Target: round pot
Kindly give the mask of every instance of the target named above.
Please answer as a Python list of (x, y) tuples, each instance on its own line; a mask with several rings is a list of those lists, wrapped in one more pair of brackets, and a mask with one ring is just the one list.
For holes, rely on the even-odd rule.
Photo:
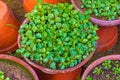
[(99, 36), (99, 40), (97, 42), (96, 49), (96, 53), (100, 53), (108, 50), (113, 47), (116, 43), (118, 39), (118, 30), (117, 26), (113, 26), (111, 27), (99, 27), (99, 31), (98, 29), (97, 34)]
[[(78, 80), (78, 78), (81, 73), (82, 66), (89, 61), (94, 54), (94, 52), (91, 52), (89, 56), (87, 57), (89, 58), (87, 58), (77, 65), (71, 68), (69, 68), (62, 70), (54, 70), (46, 68), (37, 64), (36, 64), (28, 59), (29, 58), (24, 58), (26, 62), (28, 62), (34, 69), (37, 73), (40, 79), (45, 80)], [(18, 35), (18, 45), (20, 48), (20, 35)], [(29, 22), (29, 20), (27, 19), (22, 23), (24, 24)]]
[(46, 68), (34, 63), (28, 59), (26, 58), (25, 57), (25, 61), (29, 63), (34, 69), (37, 73), (40, 79), (45, 80), (78, 80), (79, 75), (81, 74), (81, 70), (83, 65), (88, 62), (93, 55), (95, 53), (90, 53), (89, 57), (88, 58), (84, 60), (76, 66), (74, 66), (74, 67), (62, 70), (54, 70)]
[(37, 75), (33, 69), (26, 63), (20, 59), (13, 56), (2, 54), (0, 54), (0, 60), (10, 61), (18, 64), (25, 68), (30, 74), (32, 76), (33, 80), (39, 80)]
[(97, 66), (102, 63), (106, 60), (120, 60), (120, 55), (108, 55), (110, 56), (105, 56), (96, 60), (89, 65), (84, 72), (82, 76), (82, 79), (80, 80), (85, 80), (86, 77), (91, 71), (92, 70)]
[[(116, 20), (111, 20), (111, 21), (99, 19), (94, 17), (91, 17), (90, 19), (93, 23), (98, 25), (101, 26), (115, 26), (120, 24), (120, 19)], [(82, 5), (81, 0), (71, 0), (71, 1), (74, 6), (79, 12), (84, 13), (82, 9), (80, 7), (81, 3)]]
[(18, 31), (20, 24), (17, 19), (16, 19), (12, 13), (8, 8), (4, 2), (2, 1), (0, 1), (0, 53), (4, 53), (11, 52), (15, 51), (18, 47), (17, 42)]
[[(23, 7), (26, 12), (28, 12), (32, 11), (34, 7), (37, 3), (37, 0), (23, 0)], [(62, 0), (49, 0), (42, 0), (42, 3), (46, 3), (55, 4), (59, 2), (62, 2)], [(68, 2), (69, 4), (70, 2), (70, 0), (63, 0), (64, 1)]]

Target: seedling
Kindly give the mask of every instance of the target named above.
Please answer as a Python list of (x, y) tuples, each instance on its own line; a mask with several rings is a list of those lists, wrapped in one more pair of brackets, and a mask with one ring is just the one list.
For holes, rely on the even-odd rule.
[(5, 78), (4, 72), (0, 70), (0, 80), (9, 80), (11, 79), (7, 77)]
[(102, 72), (102, 67), (98, 68), (99, 67), (96, 67), (93, 72), (93, 74), (95, 74), (100, 75)]
[(25, 24), (22, 25), (20, 30), (19, 31), (19, 32), (21, 36), (21, 43), (20, 41), (21, 46), (20, 49), (17, 50), (17, 54), (18, 53), (22, 54), (20, 55), (26, 57), (35, 62), (36, 60), (40, 65), (53, 69), (60, 69), (62, 70), (67, 68), (76, 66), (80, 62), (88, 57), (90, 53), (95, 51), (96, 42), (98, 39), (96, 32), (98, 30), (98, 26), (94, 25), (89, 21), (90, 17), (89, 15), (85, 15), (81, 14), (76, 10), (74, 9), (72, 4), (64, 3), (59, 3), (54, 5), (46, 3), (44, 5), (40, 4), (37, 5), (32, 12), (26, 14), (26, 16), (29, 20), (29, 23)]
[(110, 60), (106, 60), (102, 65), (105, 69), (109, 70), (112, 66), (111, 65), (112, 61)]
[[(106, 60), (101, 65), (95, 67), (93, 70), (93, 73), (92, 74), (90, 73), (91, 74), (86, 77), (86, 80), (94, 80), (95, 79), (95, 80), (99, 80), (99, 79), (101, 80), (99, 77), (100, 76), (102, 75), (102, 79), (104, 77), (105, 80), (119, 80), (120, 79), (120, 65), (119, 66), (120, 62), (119, 61), (115, 61), (115, 60)], [(115, 77), (115, 79), (112, 78), (113, 75)], [(106, 70), (108, 74), (106, 74)], [(93, 78), (93, 76), (97, 76)], [(108, 72), (110, 72), (110, 74)], [(105, 75), (105, 76), (103, 76), (103, 75)], [(112, 74), (112, 76), (111, 75)], [(104, 74), (103, 74), (104, 73)], [(97, 77), (98, 76), (98, 77)]]
[(112, 20), (117, 19), (120, 15), (120, 1), (116, 0), (106, 0), (108, 1), (100, 0), (81, 0), (82, 2), (82, 6), (81, 4), (80, 8), (87, 8), (87, 12), (84, 13), (86, 13), (93, 14), (98, 17), (101, 18), (105, 17), (103, 18), (110, 20)]

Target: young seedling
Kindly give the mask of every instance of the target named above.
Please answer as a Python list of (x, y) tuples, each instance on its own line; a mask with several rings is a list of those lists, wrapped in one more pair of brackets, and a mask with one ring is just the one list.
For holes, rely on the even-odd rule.
[(109, 20), (113, 20), (117, 18), (120, 18), (119, 15), (120, 17), (120, 1), (116, 0), (106, 0), (108, 1), (100, 0), (80, 0), (82, 1), (82, 5), (79, 7), (83, 8), (87, 8), (87, 11), (85, 13), (89, 14), (93, 14), (98, 17), (101, 18), (103, 17)]
[(7, 77), (5, 78), (4, 72), (0, 70), (0, 80), (9, 80), (11, 79)]
[(112, 61), (111, 60), (108, 60), (104, 61), (102, 65), (104, 68), (105, 69), (109, 70), (112, 66), (111, 65)]
[(100, 68), (96, 67), (93, 72), (93, 74), (95, 74), (100, 75), (102, 72), (102, 67), (98, 67)]
[(60, 69), (62, 70), (71, 67), (73, 67), (80, 63), (80, 62), (88, 57), (90, 53), (95, 51), (96, 42), (98, 39), (96, 32), (98, 30), (98, 26), (92, 24), (89, 20), (90, 20), (90, 16), (81, 14), (76, 10), (74, 9), (72, 4), (64, 3), (59, 3), (54, 5), (46, 3), (44, 5), (40, 4), (37, 4), (32, 12), (26, 14), (26, 16), (29, 20), (29, 23), (21, 25), (19, 32), (21, 36), (21, 43), (20, 41), (21, 46), (17, 51), (20, 55), (26, 57), (35, 62), (37, 61), (39, 64), (48, 68), (55, 69)]
[[(119, 61), (111, 60), (106, 60), (101, 64), (102, 65), (98, 67), (97, 65), (93, 70), (93, 74), (91, 75), (95, 75), (98, 76), (97, 78), (94, 77), (94, 78), (90, 75), (89, 74), (86, 78), (86, 80), (90, 80), (88, 79), (93, 80), (95, 79), (96, 80), (101, 80), (101, 78), (103, 78), (103, 75), (105, 75), (104, 79), (107, 80), (119, 80), (120, 78), (120, 68)], [(101, 77), (99, 78), (100, 75), (101, 76), (102, 74), (102, 77)], [(110, 74), (108, 73), (110, 70)], [(108, 74), (106, 74), (107, 71)], [(111, 75), (112, 73), (112, 77)], [(113, 79), (113, 77), (114, 77), (114, 78)]]

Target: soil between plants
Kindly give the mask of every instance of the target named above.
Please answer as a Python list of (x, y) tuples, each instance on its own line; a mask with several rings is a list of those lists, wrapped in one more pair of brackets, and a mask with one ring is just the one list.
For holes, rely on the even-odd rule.
[[(93, 72), (95, 68), (95, 67), (93, 68), (88, 75), (94, 80), (112, 80), (116, 80), (116, 76), (114, 75), (112, 70), (115, 66), (116, 65), (112, 63), (112, 68), (108, 70), (104, 69), (103, 68), (102, 63), (100, 64), (97, 66), (95, 66), (98, 68), (102, 67), (102, 73), (100, 75), (94, 74), (93, 73)], [(107, 74), (111, 77), (108, 79), (106, 77)], [(120, 61), (117, 63), (120, 65)], [(120, 74), (119, 75), (120, 77)], [(118, 79), (117, 78), (117, 80), (118, 80)], [(119, 66), (119, 67), (120, 67), (120, 66)]]
[(29, 74), (27, 70), (23, 67), (17, 63), (10, 61), (4, 60), (0, 60), (0, 70), (4, 72), (5, 76), (5, 77), (9, 77), (10, 79), (11, 80), (33, 80), (33, 77), (32, 79), (31, 74)]

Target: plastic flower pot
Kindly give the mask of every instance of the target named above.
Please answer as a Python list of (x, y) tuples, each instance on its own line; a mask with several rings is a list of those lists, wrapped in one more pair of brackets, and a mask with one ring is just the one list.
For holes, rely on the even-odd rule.
[[(26, 12), (28, 12), (32, 11), (34, 7), (37, 3), (37, 0), (23, 0), (23, 7)], [(46, 3), (55, 4), (62, 1), (63, 0), (42, 0), (43, 3)], [(70, 0), (65, 0), (65, 1), (70, 3)]]
[(92, 70), (97, 66), (102, 63), (106, 60), (116, 60), (120, 61), (120, 55), (108, 55), (110, 56), (105, 56), (96, 60), (89, 65), (84, 72), (82, 76), (82, 79), (80, 80), (85, 80), (86, 77), (91, 71)]
[[(87, 57), (89, 58), (87, 58), (77, 65), (71, 68), (69, 68), (62, 70), (54, 70), (46, 68), (37, 64), (36, 64), (27, 58), (24, 58), (26, 62), (28, 62), (34, 69), (37, 73), (40, 79), (45, 80), (77, 80), (79, 76), (81, 73), (82, 66), (90, 60), (94, 53), (95, 52), (91, 52), (89, 56)], [(20, 35), (18, 35), (18, 45), (20, 48)], [(22, 23), (24, 24), (29, 22), (29, 20), (27, 19)]]
[[(90, 20), (95, 24), (96, 24), (100, 26), (115, 26), (120, 24), (120, 19), (116, 20), (111, 20), (111, 21), (99, 19), (91, 16)], [(82, 5), (81, 0), (71, 0), (71, 1), (74, 6), (79, 12), (84, 13), (82, 9), (80, 7), (81, 3)]]
[(2, 1), (0, 1), (0, 53), (4, 53), (11, 52), (15, 51), (18, 47), (17, 42), (18, 31), (20, 24), (17, 19), (16, 19), (12, 13), (8, 8), (4, 2)]
[[(26, 63), (20, 59), (13, 56), (2, 54), (0, 54), (0, 59), (1, 63), (3, 60), (5, 62), (6, 60), (9, 64), (10, 61), (10, 64), (19, 65), (23, 70), (24, 68), (26, 72), (27, 70), (27, 73), (32, 77), (30, 78), (34, 78), (31, 80), (39, 80), (37, 75), (33, 69)], [(18, 75), (15, 77), (18, 78)], [(5, 66), (4, 68), (6, 68)], [(7, 68), (9, 68), (8, 66)], [(1, 64), (0, 63), (0, 65), (1, 65)], [(16, 74), (17, 74), (17, 73), (16, 72)]]
[(117, 26), (113, 26), (111, 27), (99, 27), (99, 31), (98, 29), (97, 34), (99, 36), (99, 40), (97, 42), (96, 49), (96, 53), (100, 53), (110, 49), (111, 48), (115, 45), (118, 39), (118, 30)]

